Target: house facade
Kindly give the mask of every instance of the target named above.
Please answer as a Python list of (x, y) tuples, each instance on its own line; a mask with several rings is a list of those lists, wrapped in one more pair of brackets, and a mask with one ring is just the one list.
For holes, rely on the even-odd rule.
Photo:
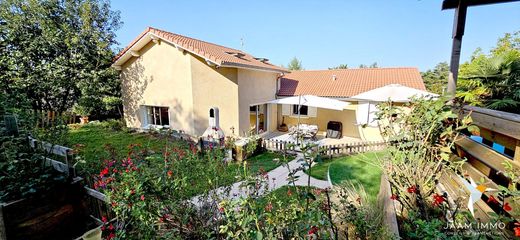
[[(312, 95), (336, 99), (351, 103), (341, 111), (309, 107), (306, 114), (299, 119), (300, 123), (317, 125), (320, 132), (326, 132), (327, 123), (331, 121), (341, 122), (343, 126), (342, 131), (342, 136), (368, 141), (374, 141), (383, 140), (377, 122), (377, 102), (369, 99), (357, 99), (353, 97), (359, 94), (393, 84), (397, 84), (419, 90), (426, 90), (423, 80), (418, 69), (411, 67), (399, 67), (395, 68), (371, 68), (295, 71), (284, 75), (280, 80), (280, 86), (277, 92), (277, 97), (281, 98), (302, 95)], [(297, 111), (294, 111), (294, 106), (282, 105), (278, 112), (278, 118), (290, 127), (298, 123)]]
[[(343, 136), (369, 141), (381, 139), (375, 118), (376, 103), (368, 100), (353, 99), (352, 96), (391, 84), (397, 84), (421, 90), (426, 90), (419, 72), (416, 68), (340, 69), (336, 70), (300, 71), (290, 72), (283, 68), (273, 65), (266, 58), (258, 58), (242, 51), (206, 42), (153, 28), (148, 28), (130, 44), (115, 59), (113, 66), (121, 71), (124, 114), (127, 126), (133, 128), (147, 128), (157, 126), (164, 126), (196, 136), (202, 135), (209, 125), (209, 110), (215, 107), (219, 109), (219, 126), (225, 135), (243, 136), (250, 134), (273, 132), (283, 123), (291, 127), (298, 123), (298, 110), (300, 114), (300, 122), (318, 126), (320, 132), (325, 132), (328, 122), (334, 121), (343, 123)], [(306, 107), (300, 109), (296, 106), (271, 104), (266, 103), (274, 99), (301, 95), (311, 95), (332, 98), (350, 103), (343, 111)]]
[[(226, 135), (242, 135), (250, 130), (250, 105), (256, 102), (267, 101), (275, 98), (278, 77), (287, 71), (280, 67), (270, 64), (267, 59), (257, 58), (239, 50), (228, 48), (149, 27), (117, 56), (113, 66), (121, 71), (124, 116), (128, 127), (135, 128), (147, 128), (153, 126), (166, 126), (193, 135), (200, 135), (208, 128), (209, 109), (216, 106), (219, 110), (220, 127)], [(263, 131), (275, 129), (275, 125), (270, 126), (267, 122), (276, 122), (276, 106), (272, 106), (263, 110), (266, 117), (262, 126)]]

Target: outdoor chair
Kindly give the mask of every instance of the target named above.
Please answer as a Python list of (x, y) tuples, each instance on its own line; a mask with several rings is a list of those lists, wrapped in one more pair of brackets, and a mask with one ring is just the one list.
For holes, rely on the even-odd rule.
[(341, 122), (333, 121), (329, 121), (327, 124), (326, 138), (330, 138), (339, 139), (342, 137), (342, 124)]

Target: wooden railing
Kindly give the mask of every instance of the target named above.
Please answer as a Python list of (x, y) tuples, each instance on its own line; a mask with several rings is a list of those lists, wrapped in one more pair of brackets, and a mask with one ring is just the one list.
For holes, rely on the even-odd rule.
[[(475, 182), (484, 182), (488, 188), (498, 189), (500, 186), (507, 187), (512, 183), (503, 173), (506, 169), (504, 164), (508, 163), (513, 167), (513, 171), (520, 172), (520, 115), (476, 107), (465, 106), (461, 115), (464, 116), (470, 114), (473, 120), (473, 124), (477, 125), (480, 130), (480, 136), (483, 140), (480, 142), (474, 140), (469, 136), (461, 136), (455, 141), (457, 154), (450, 159), (453, 161), (459, 161), (466, 160), (462, 166), (462, 172), (458, 174), (452, 171), (445, 172), (440, 182), (441, 191), (446, 191), (452, 200), (462, 196), (468, 196), (469, 194), (464, 186), (463, 180), (458, 176), (468, 177), (472, 178)], [(480, 219), (483, 222), (493, 219), (494, 211), (498, 207), (487, 203), (487, 199), (492, 195), (501, 202), (505, 200), (495, 192), (485, 192), (481, 200), (474, 205), (475, 211), (475, 217)], [(492, 147), (494, 143), (499, 144), (504, 147), (504, 151), (499, 152)], [(520, 207), (511, 202), (506, 199), (504, 203), (508, 203), (513, 209)], [(503, 206), (499, 206), (499, 210)]]
[[(37, 140), (29, 136), (29, 142), (32, 147), (41, 149), (50, 154), (58, 156), (62, 161), (45, 157), (45, 163), (47, 166), (51, 166), (56, 170), (65, 174), (73, 179), (73, 181), (84, 181), (84, 178), (80, 176), (76, 176), (76, 170), (72, 162), (73, 156), (73, 150), (64, 146), (56, 145), (46, 142)], [(92, 217), (99, 221), (104, 215), (110, 219), (113, 215), (107, 205), (106, 196), (102, 193), (87, 186), (84, 186), (86, 193), (89, 197), (85, 200)]]
[(368, 152), (373, 151), (378, 151), (384, 149), (386, 146), (386, 142), (382, 141), (365, 141), (363, 142), (353, 142), (341, 144), (336, 144), (320, 146), (320, 152), (325, 155), (332, 157), (331, 156), (352, 154)]
[(77, 119), (76, 115), (71, 112), (62, 112), (50, 111), (38, 110), (34, 110), (33, 113), (36, 118), (36, 122), (37, 126), (44, 127), (53, 126), (57, 124), (58, 120), (59, 120), (64, 124), (73, 124), (77, 123)]
[[(376, 151), (384, 149), (386, 146), (386, 142), (382, 141), (364, 141), (362, 142), (352, 142), (340, 144), (331, 144), (319, 146), (320, 153), (326, 156), (332, 157), (332, 156), (352, 154), (361, 153), (372, 151)], [(297, 142), (287, 141), (273, 140), (269, 139), (263, 139), (262, 142), (262, 147), (268, 150), (277, 151), (293, 151), (298, 150)]]

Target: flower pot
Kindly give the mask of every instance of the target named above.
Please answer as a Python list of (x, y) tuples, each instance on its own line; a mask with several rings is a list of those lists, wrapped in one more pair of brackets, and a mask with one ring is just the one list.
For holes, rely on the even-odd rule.
[(82, 237), (83, 240), (101, 240), (102, 238), (102, 232), (100, 228), (98, 227), (96, 228), (91, 230), (85, 233)]
[(87, 116), (83, 116), (81, 117), (80, 118), (80, 124), (85, 124), (89, 122), (89, 117)]

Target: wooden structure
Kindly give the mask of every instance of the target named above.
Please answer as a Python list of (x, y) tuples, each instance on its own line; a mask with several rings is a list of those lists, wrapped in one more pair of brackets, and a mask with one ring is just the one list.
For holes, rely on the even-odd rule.
[[(339, 144), (335, 144), (319, 146), (319, 150), (322, 155), (330, 157), (342, 155), (361, 153), (372, 151), (376, 151), (384, 149), (386, 146), (386, 142), (382, 141), (365, 141), (361, 142), (354, 142)], [(296, 142), (288, 141), (284, 141), (268, 139), (261, 140), (261, 146), (267, 150), (278, 151), (298, 151), (299, 148)]]
[[(46, 219), (50, 216), (56, 221), (46, 221), (37, 224), (42, 226), (44, 231), (48, 231), (55, 230), (53, 225), (60, 225), (59, 222), (64, 222), (67, 228), (73, 228), (78, 226), (66, 225), (71, 223), (69, 219), (71, 215), (75, 218), (81, 215), (87, 214), (99, 225), (103, 216), (112, 219), (113, 215), (106, 201), (106, 196), (102, 193), (80, 183), (85, 180), (81, 177), (76, 175), (76, 171), (72, 162), (73, 156), (73, 150), (64, 146), (56, 145), (29, 137), (29, 143), (31, 147), (40, 149), (47, 153), (43, 160), (46, 166), (52, 167), (57, 171), (66, 174), (72, 181), (71, 185), (58, 194), (51, 194), (51, 196), (60, 196), (49, 200), (47, 199), (40, 199), (36, 202), (24, 199), (8, 203), (0, 203), (0, 240), (5, 240), (7, 236), (7, 228), (12, 228), (16, 225), (28, 225), (19, 221), (38, 222), (40, 217)], [(16, 216), (17, 222), (10, 221), (8, 224), (6, 219), (16, 219), (8, 217), (23, 211), (21, 210), (30, 206), (36, 206), (41, 205), (42, 201), (47, 203), (37, 211), (42, 211), (43, 216), (36, 214), (36, 218), (31, 216), (34, 212), (30, 212), (20, 217)], [(25, 229), (21, 231), (26, 231), (30, 232), (35, 229)], [(19, 235), (23, 238), (29, 235)]]
[(458, 75), (459, 66), (461, 49), (462, 42), (462, 38), (464, 34), (467, 11), (468, 7), (488, 4), (492, 4), (510, 2), (517, 1), (519, 0), (444, 0), (442, 4), (442, 10), (453, 9), (455, 10), (454, 22), (452, 36), (453, 41), (450, 62), (450, 71), (448, 79), (447, 93), (452, 96), (455, 96), (456, 90), (456, 86)]
[[(510, 180), (502, 173), (506, 170), (504, 163), (508, 163), (513, 167), (513, 171), (520, 172), (520, 115), (477, 107), (465, 106), (461, 115), (471, 114), (474, 124), (480, 128), (480, 137), (482, 137), (482, 142), (475, 141), (469, 136), (462, 136), (455, 140), (457, 155), (451, 158), (452, 161), (459, 161), (463, 158), (468, 160), (462, 166), (462, 172), (456, 173), (452, 171), (448, 171), (444, 173), (438, 186), (441, 193), (444, 192), (448, 193), (449, 201), (454, 201), (458, 198), (465, 197), (469, 195), (460, 176), (470, 177), (476, 181), (484, 180), (485, 184), (488, 188), (498, 189), (500, 186), (507, 187), (511, 184)], [(502, 212), (503, 204), (508, 204), (514, 209), (520, 208), (506, 198), (504, 199), (495, 192), (484, 192), (482, 199), (475, 203), (475, 217), (479, 219), (483, 222), (488, 222), (493, 219), (493, 215), (497, 210)], [(499, 152), (493, 148), (493, 144), (498, 144), (504, 147), (504, 151)], [(488, 203), (488, 199), (493, 195), (500, 203)], [(510, 234), (506, 228), (503, 232), (504, 236)], [(518, 218), (515, 220), (519, 222), (518, 216), (510, 216)]]

